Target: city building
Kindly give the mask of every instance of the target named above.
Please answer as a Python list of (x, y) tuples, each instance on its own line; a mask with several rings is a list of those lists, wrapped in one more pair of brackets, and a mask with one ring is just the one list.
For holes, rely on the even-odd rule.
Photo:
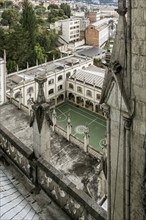
[[(20, 101), (24, 106), (28, 106), (30, 99), (30, 95), (33, 102), (36, 100), (38, 90), (37, 85), (33, 79), (38, 75), (44, 75), (47, 77), (47, 81), (45, 83), (45, 96), (47, 100), (51, 103), (52, 107), (57, 105), (63, 102), (67, 99), (72, 100), (77, 104), (80, 104), (79, 99), (83, 100), (82, 106), (86, 108), (92, 106), (92, 111), (97, 112), (99, 111), (99, 101), (101, 93), (105, 70), (98, 68), (93, 65), (93, 59), (77, 55), (72, 55), (56, 60), (52, 62), (47, 63), (10, 74), (7, 77), (7, 97), (15, 99), (18, 103)], [(72, 94), (75, 97), (72, 99)]]
[(108, 39), (109, 38), (109, 34), (108, 19), (103, 19), (101, 20), (100, 20), (94, 23), (89, 25), (86, 29), (85, 34), (86, 44), (99, 47), (105, 43)]
[(74, 42), (80, 40), (80, 20), (78, 19), (72, 18), (74, 19), (70, 19), (62, 20), (62, 37), (69, 43)]

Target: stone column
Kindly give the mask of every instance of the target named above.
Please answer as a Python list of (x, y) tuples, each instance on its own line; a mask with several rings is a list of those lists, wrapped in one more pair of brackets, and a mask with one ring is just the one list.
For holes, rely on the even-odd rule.
[(22, 93), (20, 88), (19, 100), (18, 109), (21, 109), (22, 99), (23, 98)]
[(54, 107), (53, 111), (52, 116), (53, 127), (52, 125), (53, 131), (55, 130), (56, 120), (56, 112)]
[(38, 84), (38, 94), (36, 102), (32, 107), (33, 111), (33, 114), (31, 118), (30, 125), (31, 126), (33, 127), (33, 148), (36, 158), (42, 157), (44, 160), (49, 161), (50, 161), (50, 137), (51, 133), (50, 126), (54, 125), (53, 124), (51, 118), (50, 119), (49, 105), (46, 101), (43, 88), (45, 83), (47, 79), (45, 78), (37, 77), (39, 78), (35, 78), (35, 82), (39, 83)]
[(70, 136), (72, 127), (70, 116), (70, 114), (68, 114), (67, 128), (67, 140), (69, 141), (70, 140)]
[(12, 102), (13, 95), (14, 91), (13, 92), (13, 87), (11, 85), (10, 92), (10, 102)]
[(89, 140), (90, 135), (89, 134), (89, 129), (87, 126), (84, 132), (84, 151), (87, 152), (88, 152)]
[(31, 92), (29, 95), (28, 103), (27, 103), (29, 110), (29, 115), (31, 115), (32, 108), (33, 102), (31, 96)]
[(24, 76), (23, 82), (23, 86), (22, 90), (23, 96), (23, 103), (25, 106), (25, 94), (26, 96), (25, 89), (25, 78)]
[(125, 133), (124, 131), (125, 136), (124, 136), (125, 158), (125, 191), (124, 189), (125, 195), (125, 212), (124, 217), (125, 215), (125, 220), (130, 220), (130, 135), (131, 119), (129, 118), (124, 116), (123, 118), (124, 120), (124, 127)]

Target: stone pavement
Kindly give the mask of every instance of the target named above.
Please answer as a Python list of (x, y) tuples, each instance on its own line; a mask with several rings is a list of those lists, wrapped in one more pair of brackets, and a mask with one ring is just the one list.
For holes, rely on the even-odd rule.
[[(3, 220), (11, 220), (9, 219), (18, 220), (22, 220), (20, 219), (27, 220), (70, 220), (70, 219), (53, 201), (44, 194), (43, 193), (35, 194), (34, 193), (31, 187), (29, 185), (29, 190), (27, 189), (28, 187), (28, 183), (26, 183), (22, 176), (18, 175), (13, 169), (12, 171), (12, 167), (4, 165), (0, 162), (0, 219)], [(27, 187), (24, 187), (24, 182)]]

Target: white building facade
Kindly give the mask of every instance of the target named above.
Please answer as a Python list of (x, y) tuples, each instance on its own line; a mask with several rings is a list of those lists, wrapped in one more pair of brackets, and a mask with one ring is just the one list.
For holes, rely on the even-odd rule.
[(77, 41), (80, 39), (80, 20), (75, 18), (73, 19), (67, 19), (62, 21), (62, 37), (69, 43)]
[(30, 107), (33, 101), (37, 99), (38, 86), (34, 79), (36, 76), (41, 75), (47, 77), (47, 80), (44, 85), (44, 91), (46, 99), (50, 104), (51, 107), (53, 107), (68, 100), (78, 105), (88, 109), (95, 112), (99, 112), (99, 103), (102, 86), (103, 81), (104, 77), (104, 70), (93, 66), (93, 61), (91, 58), (87, 58), (80, 56), (72, 55), (67, 57), (56, 60), (53, 62), (45, 63), (42, 65), (37, 66), (8, 75), (7, 80), (7, 98), (13, 101), (13, 103), (19, 105), (19, 107), (25, 106)]

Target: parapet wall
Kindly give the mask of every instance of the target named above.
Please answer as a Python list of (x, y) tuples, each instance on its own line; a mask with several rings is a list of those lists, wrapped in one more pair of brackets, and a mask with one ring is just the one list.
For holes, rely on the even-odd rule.
[(26, 146), (17, 138), (4, 127), (0, 123), (0, 150), (3, 156), (11, 163), (15, 165), (18, 169), (22, 173), (37, 187), (43, 190), (59, 204), (63, 210), (65, 210), (73, 219), (84, 220), (105, 220), (107, 216), (106, 211), (104, 210), (93, 200), (85, 193), (82, 191), (77, 189), (75, 185), (71, 182), (61, 173), (57, 170), (50, 164), (44, 160), (35, 158), (33, 151)]

